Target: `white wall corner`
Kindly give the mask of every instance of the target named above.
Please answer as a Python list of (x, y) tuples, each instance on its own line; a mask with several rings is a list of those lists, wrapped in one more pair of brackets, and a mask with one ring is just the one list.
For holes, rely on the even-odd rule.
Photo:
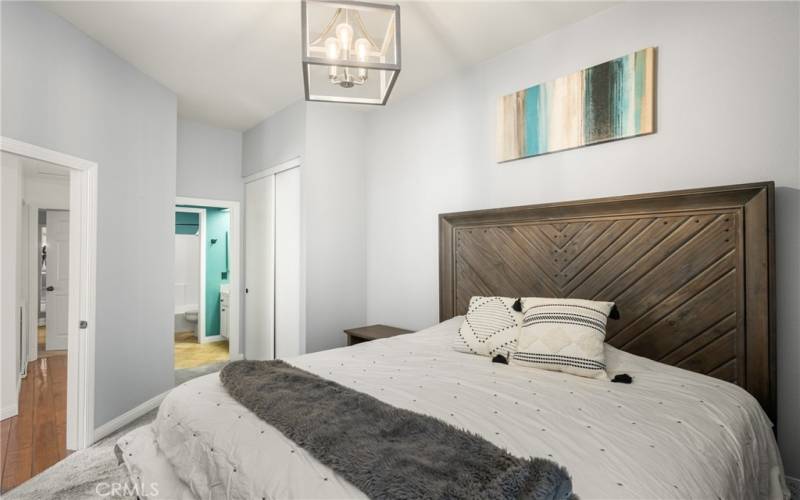
[(94, 431), (94, 442), (101, 440), (154, 409), (158, 407), (166, 396), (172, 390), (170, 389), (152, 398), (98, 427)]

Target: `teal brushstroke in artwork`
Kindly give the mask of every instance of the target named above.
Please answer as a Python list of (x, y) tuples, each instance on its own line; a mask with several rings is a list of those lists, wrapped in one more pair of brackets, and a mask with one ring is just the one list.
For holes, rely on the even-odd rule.
[(548, 85), (539, 85), (540, 91), (540, 96), (538, 104), (539, 113), (538, 120), (539, 121), (538, 128), (540, 135), (539, 141), (540, 147), (539, 154), (550, 151), (548, 143), (549, 138), (547, 125), (550, 112), (548, 106), (550, 102), (549, 96)]
[(526, 90), (524, 103), (525, 109), (525, 142), (526, 154), (530, 156), (541, 153), (541, 148), (540, 141), (546, 138), (540, 129), (540, 105), (541, 103), (540, 86), (535, 86)]
[(623, 136), (629, 131), (627, 126), (630, 107), (629, 105), (630, 101), (629, 97), (631, 89), (628, 83), (632, 81), (632, 72), (633, 66), (631, 63), (632, 56), (627, 56), (619, 59), (619, 72), (617, 85), (618, 93), (618, 99), (616, 105), (616, 136)]
[(552, 81), (543, 83), (499, 99), (498, 142), (499, 161), (505, 161), (654, 132), (655, 48), (647, 48)]
[(635, 75), (634, 92), (635, 98), (634, 121), (634, 131), (641, 129), (641, 113), (643, 102), (643, 96), (645, 95), (646, 75), (646, 65), (645, 54), (642, 50), (635, 53), (634, 71)]
[(625, 61), (628, 57), (623, 57), (611, 62), (611, 71), (610, 75), (611, 81), (611, 101), (609, 107), (612, 112), (611, 137), (621, 137), (624, 133), (625, 116), (624, 114), (627, 101), (625, 94), (624, 82), (625, 78)]

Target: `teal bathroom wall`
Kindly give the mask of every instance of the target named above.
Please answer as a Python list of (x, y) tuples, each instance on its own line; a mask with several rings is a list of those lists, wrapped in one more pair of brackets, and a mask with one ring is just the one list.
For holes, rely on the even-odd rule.
[(175, 212), (175, 234), (196, 234), (199, 229), (199, 214), (191, 212)]
[[(229, 270), (228, 261), (228, 237), (230, 226), (230, 214), (226, 209), (214, 208), (206, 208), (206, 307), (206, 336), (220, 335), (220, 285), (228, 282), (228, 274)], [(217, 240), (213, 244), (212, 240)]]
[[(205, 237), (206, 262), (205, 325), (206, 337), (220, 335), (220, 285), (229, 282), (229, 248), (230, 214), (227, 209), (208, 207), (191, 207), (206, 210), (206, 233)], [(185, 216), (194, 216), (194, 223), (199, 225), (199, 214), (193, 213), (176, 212), (176, 234), (193, 234), (198, 231), (182, 232), (186, 226), (177, 224), (191, 224), (191, 218)]]

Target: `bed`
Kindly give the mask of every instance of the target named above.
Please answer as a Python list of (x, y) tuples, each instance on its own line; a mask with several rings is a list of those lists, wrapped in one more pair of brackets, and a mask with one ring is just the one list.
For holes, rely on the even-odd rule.
[[(435, 417), (477, 434), (514, 454), (548, 458), (569, 469), (575, 493), (585, 498), (785, 498), (786, 488), (773, 428), (775, 407), (772, 214), (773, 184), (759, 184), (441, 215), (440, 220), (440, 324), (416, 333), (287, 359), (288, 363), (399, 407)], [(216, 373), (191, 381), (173, 390), (161, 405), (156, 421), (121, 438), (118, 444), (131, 477), (138, 484), (158, 483), (162, 496), (172, 498), (361, 498), (364, 494), (227, 395)], [(487, 358), (454, 351), (451, 346), (472, 295), (603, 297), (617, 302), (622, 318), (609, 324), (606, 352), (609, 373), (628, 373), (635, 381), (629, 385), (489, 362)]]

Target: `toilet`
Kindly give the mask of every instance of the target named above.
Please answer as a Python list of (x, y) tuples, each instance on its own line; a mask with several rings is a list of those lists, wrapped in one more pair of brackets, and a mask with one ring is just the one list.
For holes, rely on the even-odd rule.
[(184, 317), (187, 322), (193, 323), (197, 323), (198, 319), (198, 307), (195, 305), (186, 305), (184, 311)]

